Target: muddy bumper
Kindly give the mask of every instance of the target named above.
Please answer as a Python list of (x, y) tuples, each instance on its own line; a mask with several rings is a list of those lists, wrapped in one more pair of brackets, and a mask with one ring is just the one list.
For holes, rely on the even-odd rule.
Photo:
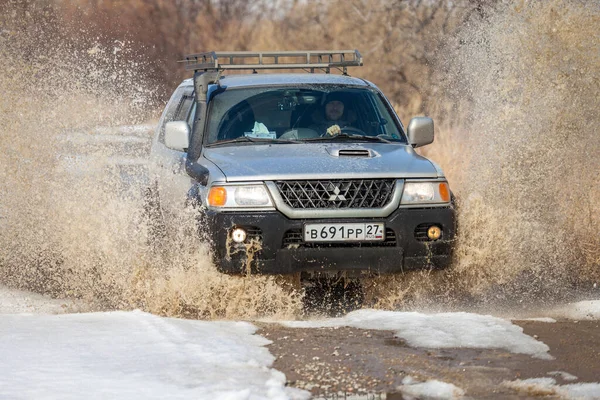
[[(391, 273), (423, 268), (444, 268), (450, 264), (455, 234), (455, 212), (453, 207), (419, 209), (399, 209), (386, 218), (364, 219), (340, 219), (292, 220), (276, 211), (250, 213), (246, 212), (206, 212), (200, 224), (202, 234), (207, 236), (213, 248), (214, 261), (220, 271), (232, 274), (249, 272), (263, 274), (289, 274), (299, 272), (330, 272), (351, 271), (361, 273)], [(385, 240), (380, 242), (330, 243), (304, 242), (303, 231), (304, 223), (340, 223), (383, 222), (385, 226)], [(427, 238), (427, 227), (437, 224), (443, 231), (440, 239), (432, 241)], [(244, 243), (235, 243), (230, 236), (235, 228), (242, 228), (248, 234)]]

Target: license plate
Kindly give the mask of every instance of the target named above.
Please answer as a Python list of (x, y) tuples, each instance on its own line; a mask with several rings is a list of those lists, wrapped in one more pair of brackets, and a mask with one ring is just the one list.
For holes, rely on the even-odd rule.
[(337, 242), (370, 241), (381, 241), (385, 240), (385, 230), (384, 223), (330, 223), (328, 224), (305, 224), (304, 229), (304, 240), (307, 242)]

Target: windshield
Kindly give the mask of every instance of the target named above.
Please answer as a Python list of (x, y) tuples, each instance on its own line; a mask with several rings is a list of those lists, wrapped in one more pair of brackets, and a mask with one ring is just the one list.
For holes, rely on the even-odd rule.
[(308, 140), (327, 140), (336, 137), (360, 140), (361, 136), (371, 140), (376, 139), (387, 142), (406, 142), (404, 134), (378, 92), (369, 88), (353, 88), (328, 85), (305, 87), (273, 87), (230, 89), (215, 96), (210, 103), (207, 140), (209, 144), (239, 142), (274, 142), (281, 143)]

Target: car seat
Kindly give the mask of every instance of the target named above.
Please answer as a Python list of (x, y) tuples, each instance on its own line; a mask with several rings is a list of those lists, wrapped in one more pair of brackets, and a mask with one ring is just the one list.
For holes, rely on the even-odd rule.
[(306, 104), (302, 105), (298, 105), (294, 110), (291, 115), (290, 122), (290, 129), (301, 128), (307, 128), (313, 124), (312, 113), (318, 109), (317, 105), (313, 104)]
[(251, 106), (245, 99), (231, 108), (226, 114), (219, 129), (218, 140), (228, 140), (243, 136), (245, 132), (251, 132), (254, 126), (255, 120), (255, 116)]

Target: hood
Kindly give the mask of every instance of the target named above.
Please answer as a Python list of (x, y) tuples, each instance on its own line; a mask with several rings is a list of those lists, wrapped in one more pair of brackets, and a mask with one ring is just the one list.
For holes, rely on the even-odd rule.
[[(310, 179), (389, 178), (435, 178), (439, 176), (437, 168), (428, 160), (417, 154), (411, 146), (399, 144), (371, 143), (303, 143), (299, 144), (271, 144), (232, 146), (205, 148), (203, 157), (211, 161), (223, 171), (228, 182)], [(339, 155), (344, 154), (367, 154), (367, 156)]]

